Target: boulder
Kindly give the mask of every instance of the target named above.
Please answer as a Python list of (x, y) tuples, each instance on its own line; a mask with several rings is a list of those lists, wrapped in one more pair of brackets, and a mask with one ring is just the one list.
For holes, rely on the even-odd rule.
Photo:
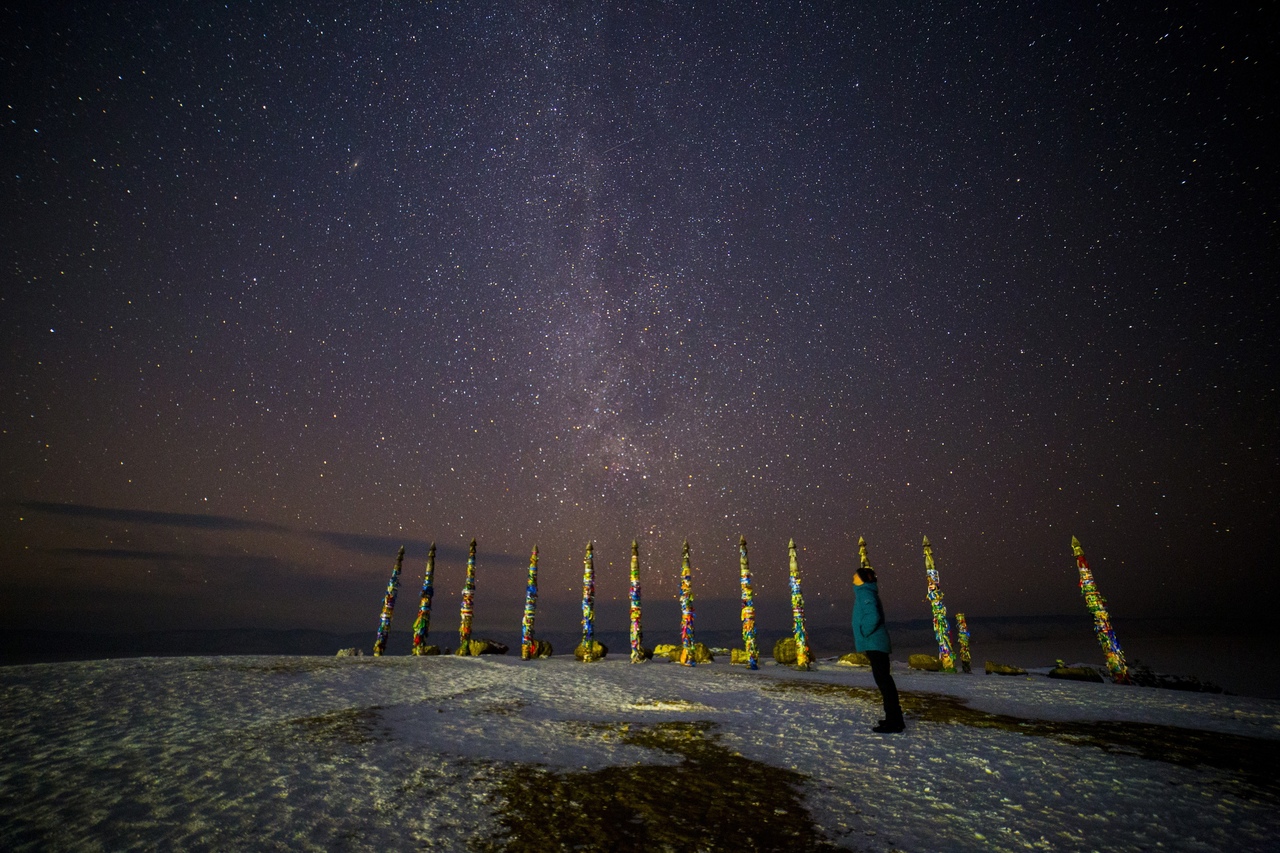
[(363, 656), (364, 654), (363, 650), (353, 647), (339, 649), (335, 657), (348, 657)]
[(908, 663), (910, 668), (925, 671), (938, 672), (942, 670), (942, 665), (939, 658), (931, 655), (923, 654), (911, 654)]
[(509, 649), (507, 645), (494, 641), (486, 639), (470, 640), (471, 656), (486, 655), (504, 655), (508, 653)]
[(608, 651), (607, 647), (597, 641), (592, 640), (589, 645), (585, 643), (581, 643), (575, 648), (574, 653), (575, 658), (579, 661), (589, 662), (602, 659), (607, 656)]
[(435, 645), (425, 645), (416, 650), (415, 654), (419, 656), (437, 656), (441, 654), (441, 650), (439, 646)]
[(489, 654), (494, 655), (506, 654), (508, 650), (507, 646), (498, 642), (484, 639), (469, 640), (466, 644), (461, 644), (455, 653), (456, 656), (476, 656)]
[(1048, 674), (1049, 678), (1083, 681), (1097, 683), (1104, 683), (1104, 678), (1096, 669), (1086, 666), (1065, 666), (1059, 665), (1050, 670)]
[(553, 655), (553, 649), (552, 645), (549, 641), (533, 639), (531, 646), (531, 653), (533, 658), (547, 658)]
[(733, 665), (747, 665), (749, 661), (747, 650), (735, 648), (730, 651), (730, 663)]
[(678, 661), (680, 656), (681, 646), (672, 644), (659, 644), (654, 647), (653, 652), (653, 657), (663, 657), (673, 661)]
[(650, 661), (654, 655), (654, 651), (641, 645), (637, 650), (639, 654), (638, 656), (641, 661)]
[(1026, 675), (1027, 673), (1025, 669), (1020, 668), (1008, 665), (1001, 664), (988, 660), (985, 664), (985, 670), (986, 674), (994, 674), (1012, 676)]
[(856, 652), (853, 652), (842, 655), (838, 660), (838, 664), (848, 666), (870, 666), (869, 658), (864, 653)]
[(773, 650), (773, 657), (776, 663), (783, 665), (795, 665), (797, 662), (796, 643), (793, 635), (779, 639), (775, 644)]
[[(654, 656), (666, 657), (673, 662), (680, 662), (683, 649), (683, 645), (667, 644), (660, 644), (654, 648)], [(713, 663), (714, 657), (711, 651), (705, 644), (694, 642), (692, 649), (694, 663)]]

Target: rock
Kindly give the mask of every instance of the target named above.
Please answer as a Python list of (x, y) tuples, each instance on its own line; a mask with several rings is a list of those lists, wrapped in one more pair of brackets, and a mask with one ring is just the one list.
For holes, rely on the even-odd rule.
[(1048, 676), (1052, 678), (1100, 683), (1104, 683), (1104, 678), (1096, 669), (1086, 666), (1079, 666), (1073, 667), (1059, 665), (1049, 671)]
[(709, 652), (714, 656), (731, 656), (731, 650), (727, 648), (712, 647)]
[(780, 638), (775, 644), (773, 650), (773, 657), (776, 663), (783, 665), (795, 665), (797, 661), (796, 644), (794, 636)]
[(654, 651), (641, 645), (636, 649), (639, 653), (639, 658), (644, 661), (650, 661), (654, 655)]
[[(680, 662), (683, 649), (683, 645), (667, 644), (660, 644), (655, 647), (653, 654), (658, 657), (665, 657), (674, 662)], [(694, 663), (709, 663), (714, 661), (714, 657), (711, 651), (705, 644), (694, 642), (692, 650)]]
[(869, 658), (865, 654), (857, 652), (852, 652), (841, 656), (838, 660), (838, 664), (848, 666), (870, 666)]
[(592, 640), (589, 646), (583, 642), (577, 646), (574, 651), (574, 655), (577, 660), (582, 661), (589, 662), (602, 659), (607, 655), (608, 651), (607, 647), (597, 641)]
[(499, 655), (508, 653), (508, 647), (495, 641), (484, 639), (475, 639), (459, 646), (454, 655), (459, 656)]
[(553, 649), (552, 645), (549, 641), (533, 639), (531, 647), (531, 653), (533, 658), (547, 658), (553, 655)]
[(469, 640), (470, 650), (471, 656), (488, 655), (504, 655), (508, 653), (509, 649), (507, 645), (487, 639)]
[(924, 654), (911, 654), (908, 663), (910, 668), (919, 670), (936, 672), (941, 671), (942, 667), (941, 661), (935, 656)]
[(363, 650), (353, 647), (340, 649), (336, 654), (336, 657), (348, 657), (363, 656), (364, 654)]
[(1012, 676), (1027, 675), (1026, 670), (1018, 667), (996, 663), (989, 660), (985, 664), (985, 670), (986, 674), (994, 674)]
[(653, 657), (664, 657), (673, 661), (678, 661), (682, 646), (670, 644), (659, 644), (654, 647), (653, 652)]
[(735, 648), (730, 651), (730, 663), (733, 665), (747, 665), (749, 661), (747, 650)]
[(439, 646), (433, 645), (424, 645), (415, 653), (419, 656), (437, 656), (441, 654), (441, 650)]

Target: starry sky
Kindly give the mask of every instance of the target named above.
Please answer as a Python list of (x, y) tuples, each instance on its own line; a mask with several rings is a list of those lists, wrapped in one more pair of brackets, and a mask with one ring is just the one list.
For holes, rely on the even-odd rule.
[(692, 547), (701, 626), (735, 627), (739, 534), (748, 538), (762, 626), (787, 620), (787, 538), (796, 538), (809, 614), (817, 624), (846, 622), (859, 535), (866, 537), (890, 620), (928, 618), (921, 536), (931, 537), (948, 607), (978, 616), (1083, 613), (1069, 539), (1080, 536), (1114, 617), (1223, 621), (1262, 615), (1280, 503), (1276, 283), (1280, 278), (1276, 6), (1223, 4), (875, 3), (8, 3), (0, 14), (3, 287), (0, 291), (0, 626), (84, 630), (250, 627), (373, 630), (396, 548), (408, 546), (397, 628), (409, 628), (428, 542), (439, 543), (435, 630), (455, 631), (467, 542), (480, 541), (476, 626), (518, 630), (529, 549), (540, 546), (542, 628), (575, 628), (585, 543), (595, 542), (600, 629), (624, 630), (629, 542), (640, 540), (645, 600), (674, 635), (681, 541)]

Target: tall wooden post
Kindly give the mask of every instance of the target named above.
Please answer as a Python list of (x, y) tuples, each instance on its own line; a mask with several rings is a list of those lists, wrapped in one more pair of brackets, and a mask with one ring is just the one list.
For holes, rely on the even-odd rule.
[(421, 591), (418, 615), (414, 624), (413, 655), (421, 655), (425, 649), (429, 628), (433, 591), (434, 568), (436, 549), (435, 543), (431, 542), (424, 574), (424, 580)]
[(797, 667), (806, 670), (810, 669), (811, 652), (807, 638), (806, 622), (797, 555), (797, 547), (792, 537), (788, 544), (789, 560), (789, 579), (793, 617), (793, 630), (796, 647)]
[(740, 536), (739, 550), (740, 554), (741, 618), (743, 640), (749, 668), (753, 670), (758, 669), (759, 652), (756, 633), (754, 599), (752, 580), (749, 564), (747, 542), (744, 536)]
[(582, 610), (582, 638), (581, 643), (589, 657), (591, 644), (594, 640), (594, 595), (595, 591), (594, 572), (593, 544), (588, 541), (584, 558)]
[(473, 607), (473, 602), (476, 583), (476, 539), (471, 540), (463, 591), (460, 614), (459, 648), (455, 654), (465, 656), (470, 654), (470, 643), (472, 627)]
[(689, 545), (686, 539), (683, 545), (680, 600), (681, 612), (681, 638), (682, 648), (680, 658), (680, 663), (687, 666), (695, 666), (694, 643), (694, 596), (692, 590), (692, 578)]
[(943, 596), (939, 583), (939, 577), (935, 564), (929, 539), (923, 536), (923, 548), (927, 580), (927, 597), (931, 607), (934, 633), (939, 649), (939, 658), (943, 672), (952, 673), (956, 671), (955, 662), (950, 640), (950, 628), (947, 618), (946, 609), (942, 602)]
[(630, 637), (631, 655), (630, 659), (632, 663), (640, 663), (645, 662), (643, 647), (641, 591), (641, 586), (639, 572), (639, 550), (637, 541), (633, 540), (631, 547), (629, 601), (630, 599)]
[(1079, 574), (1079, 585), (1087, 607), (1093, 616), (1096, 635), (1114, 683), (1131, 683), (1123, 652), (1110, 622), (1105, 600), (1097, 588), (1080, 543), (1077, 538), (1072, 536), (1072, 548), (1076, 561)]
[(965, 617), (963, 613), (956, 613), (960, 665), (963, 673), (971, 673), (970, 636)]
[(385, 650), (397, 596), (399, 579), (406, 547), (401, 546), (398, 553), (386, 591), (373, 651), (373, 656), (382, 656)]
[(536, 544), (532, 550), (528, 572), (525, 607), (522, 622), (522, 631), (521, 654), (522, 660), (531, 660), (534, 656), (534, 625), (538, 591), (537, 589), (538, 550)]

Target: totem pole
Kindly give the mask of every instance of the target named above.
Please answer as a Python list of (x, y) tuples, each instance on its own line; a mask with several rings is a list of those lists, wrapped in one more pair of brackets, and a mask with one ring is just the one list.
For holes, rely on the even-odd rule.
[(739, 550), (740, 554), (741, 618), (743, 640), (747, 658), (748, 667), (752, 670), (757, 670), (759, 653), (755, 625), (755, 613), (752, 580), (749, 565), (747, 543), (744, 536), (740, 536)]
[(634, 539), (631, 546), (630, 579), (629, 597), (630, 601), (630, 629), (631, 663), (645, 663), (641, 622), (641, 587), (639, 575), (639, 555), (638, 542)]
[(938, 646), (942, 672), (955, 673), (955, 662), (950, 640), (950, 629), (946, 614), (946, 609), (942, 602), (943, 596), (939, 586), (939, 578), (933, 557), (931, 545), (928, 536), (923, 536), (923, 548), (927, 580), (927, 597), (931, 607), (934, 633)]
[(534, 656), (534, 630), (535, 612), (537, 601), (537, 570), (538, 550), (536, 544), (532, 551), (528, 573), (525, 607), (522, 623), (522, 631), (521, 654), (522, 660), (531, 660)]
[(694, 598), (692, 590), (692, 580), (689, 545), (686, 539), (683, 546), (681, 574), (680, 606), (682, 615), (681, 626), (681, 640), (682, 648), (679, 661), (682, 665), (691, 666), (696, 666), (694, 651)]
[(1131, 683), (1123, 652), (1109, 620), (1105, 600), (1097, 588), (1082, 548), (1077, 538), (1072, 536), (1072, 547), (1079, 573), (1079, 585), (1087, 607), (1093, 616), (1096, 635), (1103, 652), (1114, 683)]
[(429, 633), (430, 614), (433, 592), (434, 567), (436, 547), (432, 541), (428, 554), (420, 598), (420, 603), (418, 615), (413, 627), (413, 655), (421, 655), (426, 647), (426, 639)]
[(810, 670), (811, 651), (807, 639), (804, 606), (797, 556), (797, 550), (793, 537), (789, 542), (789, 578), (793, 619), (793, 628), (797, 657), (796, 664), (799, 669)]
[(405, 551), (404, 545), (399, 550), (387, 588), (381, 612), (379, 625), (373, 649), (373, 656), (380, 656), (384, 654), (398, 591), (399, 578)]

